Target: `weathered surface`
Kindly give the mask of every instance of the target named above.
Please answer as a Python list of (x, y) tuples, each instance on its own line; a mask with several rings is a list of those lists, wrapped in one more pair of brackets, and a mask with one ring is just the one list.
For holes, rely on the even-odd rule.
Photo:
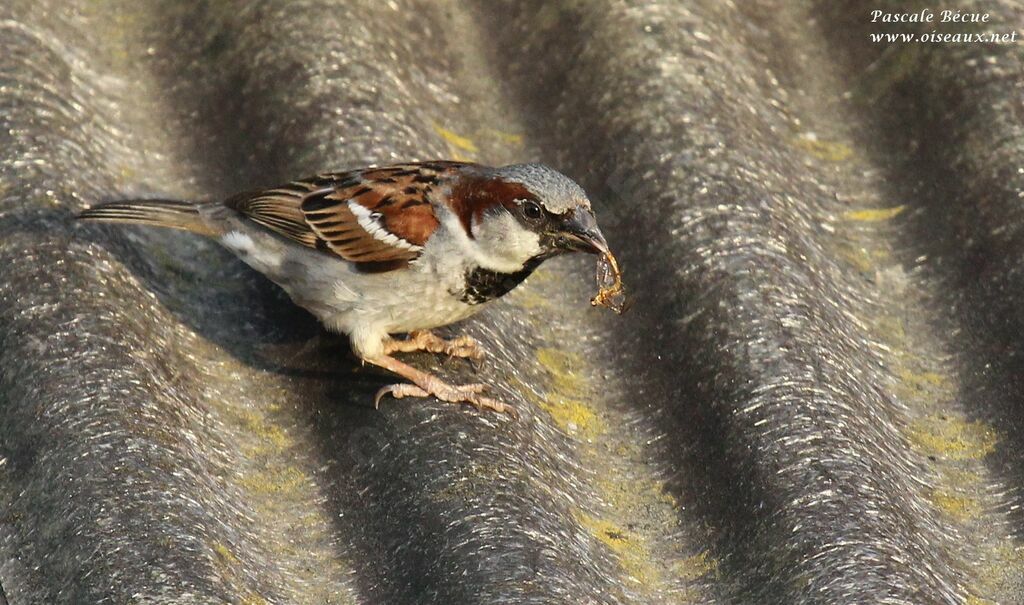
[[(1012, 603), (1024, 600), (1021, 530), (1024, 257), (1022, 55), (1020, 45), (871, 44), (869, 32), (917, 30), (869, 23), (869, 3), (714, 2), (211, 2), (183, 8), (160, 2), (9, 0), (0, 15), (0, 603), (232, 602), (237, 603)], [(313, 172), (369, 162), (456, 156), (492, 163), (543, 159), (579, 179), (591, 193), (605, 232), (624, 263), (634, 309), (622, 318), (591, 308), (593, 259), (550, 261), (510, 297), (462, 327), (493, 351), (480, 376), (521, 412), (519, 421), (410, 399), (369, 406), (384, 378), (354, 364), (343, 339), (329, 336), (271, 285), (218, 247), (191, 235), (134, 228), (74, 225), (71, 214), (96, 201), (145, 194), (204, 199)], [(1024, 25), (1022, 7), (1006, 1), (962, 5), (991, 13), (993, 32)], [(415, 363), (467, 379), (473, 370), (423, 356)]]

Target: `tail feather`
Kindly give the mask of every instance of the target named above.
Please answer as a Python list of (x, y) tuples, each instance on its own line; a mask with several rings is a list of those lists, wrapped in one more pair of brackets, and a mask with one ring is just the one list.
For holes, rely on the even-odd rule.
[(85, 210), (76, 217), (81, 220), (103, 222), (134, 223), (184, 230), (212, 237), (219, 235), (200, 215), (198, 204), (182, 201), (153, 199), (155, 200), (129, 200), (103, 203)]

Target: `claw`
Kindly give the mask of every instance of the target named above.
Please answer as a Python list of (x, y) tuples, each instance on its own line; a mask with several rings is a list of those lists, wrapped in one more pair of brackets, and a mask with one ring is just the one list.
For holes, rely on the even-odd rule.
[(374, 398), (374, 405), (375, 409), (379, 409), (379, 405), (380, 401), (384, 396), (389, 395), (396, 399), (400, 399), (407, 396), (418, 397), (428, 397), (430, 393), (412, 384), (402, 383), (400, 384), (394, 384), (385, 386), (378, 390)]
[(481, 395), (489, 387), (481, 382), (464, 385), (452, 385), (431, 374), (419, 370), (392, 357), (386, 355), (369, 359), (369, 362), (391, 371), (412, 381), (413, 384), (406, 383), (389, 385), (379, 389), (374, 398), (374, 407), (379, 409), (380, 400), (387, 394), (397, 399), (408, 397), (425, 397), (432, 396), (442, 401), (452, 403), (467, 403), (481, 410), (489, 410), (518, 417), (512, 407), (503, 402)]
[(518, 417), (511, 405), (480, 395), (488, 389), (487, 385), (478, 383), (456, 386), (440, 382), (434, 390), (428, 391), (414, 384), (404, 383), (388, 385), (378, 390), (374, 398), (375, 409), (379, 409), (379, 404), (382, 398), (389, 395), (396, 399), (407, 397), (423, 398), (433, 396), (442, 401), (450, 403), (466, 403), (474, 406), (479, 410), (489, 410), (510, 415), (514, 418)]

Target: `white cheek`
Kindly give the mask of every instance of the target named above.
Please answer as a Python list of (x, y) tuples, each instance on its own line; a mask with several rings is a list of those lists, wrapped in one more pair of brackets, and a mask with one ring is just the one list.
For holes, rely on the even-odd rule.
[(539, 236), (535, 233), (521, 228), (517, 225), (508, 234), (506, 238), (507, 245), (507, 249), (511, 258), (524, 262), (541, 253), (541, 249)]
[(442, 209), (441, 221), (444, 235), (439, 234), (432, 237), (432, 241), (438, 240), (435, 245), (441, 245), (441, 241), (450, 246), (460, 259), (468, 259), (472, 264), (496, 271), (508, 273), (520, 270), (525, 262), (541, 252), (540, 239), (538, 235), (523, 228), (511, 215), (504, 211), (487, 214), (479, 221), (474, 220), (470, 228), (472, 238), (464, 229), (461, 223), (454, 213)]
[(497, 249), (510, 260), (524, 262), (541, 252), (539, 235), (526, 229), (509, 214), (504, 213), (494, 223), (489, 223), (491, 234), (484, 234), (484, 237), (492, 236)]

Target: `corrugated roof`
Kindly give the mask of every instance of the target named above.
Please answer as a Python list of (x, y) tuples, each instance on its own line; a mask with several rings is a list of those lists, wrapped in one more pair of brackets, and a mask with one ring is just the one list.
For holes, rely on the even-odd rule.
[[(989, 25), (872, 23), (867, 2), (361, 2), (318, 1), (181, 4), (166, 2), (13, 0), (0, 9), (0, 601), (23, 603), (1011, 603), (1024, 601), (1021, 531), (1024, 259), (1022, 53), (1019, 43), (872, 43), (872, 32), (1013, 32), (1024, 20), (1018, 4), (958, 2), (934, 9), (990, 12)], [(139, 228), (75, 226), (72, 215), (95, 202), (139, 195), (205, 199), (347, 165), (443, 157), (499, 164), (540, 159), (585, 185), (636, 300), (623, 318), (588, 307), (594, 288), (592, 258), (552, 260), (504, 301), (460, 327), (492, 351), (482, 370), (421, 356), (414, 363), (452, 377), (485, 380), (521, 413), (518, 420), (406, 398), (372, 409), (372, 394), (388, 379), (359, 367), (346, 346), (229, 253), (195, 236)]]

